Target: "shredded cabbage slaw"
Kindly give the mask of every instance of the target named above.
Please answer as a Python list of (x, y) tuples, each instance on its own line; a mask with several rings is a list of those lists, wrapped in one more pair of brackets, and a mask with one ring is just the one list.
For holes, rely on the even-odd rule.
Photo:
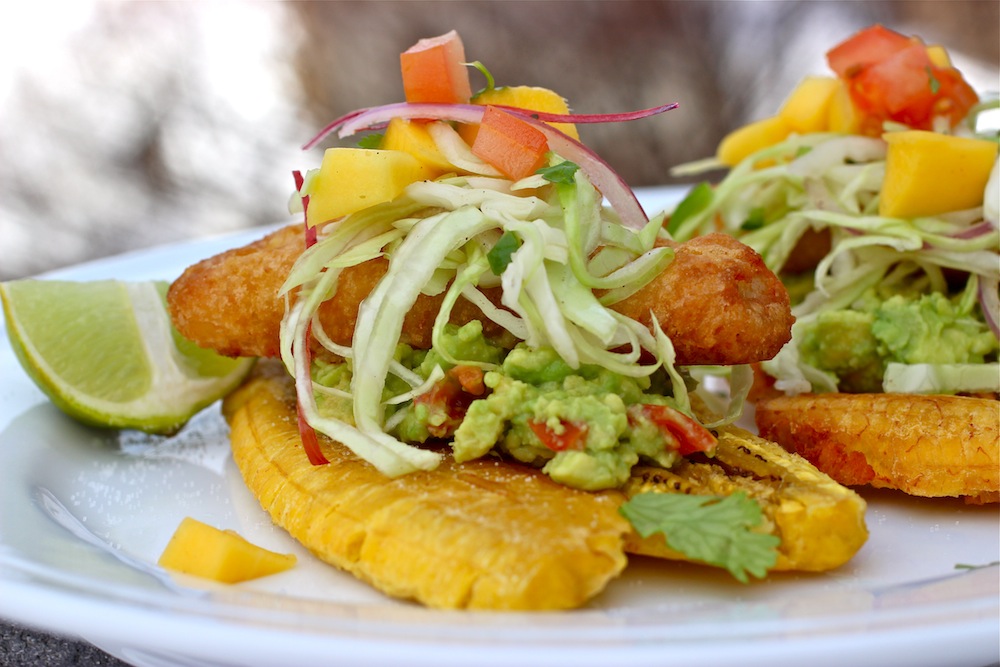
[[(434, 324), (433, 340), (438, 341), (459, 296), (477, 304), (487, 318), (530, 346), (551, 346), (568, 365), (596, 364), (622, 375), (644, 376), (663, 366), (673, 381), (674, 397), (683, 410), (691, 412), (684, 375), (674, 366), (674, 349), (668, 336), (655, 324), (653, 330), (609, 308), (657, 276), (673, 258), (672, 248), (654, 243), (662, 232), (663, 216), (656, 216), (637, 229), (625, 228), (615, 212), (607, 207), (585, 170), (550, 152), (550, 165), (568, 167), (572, 176), (554, 184), (538, 173), (515, 183), (482, 169), (470, 175), (446, 175), (436, 180), (411, 183), (397, 200), (364, 209), (323, 227), (316, 243), (298, 259), (281, 291), (289, 304), (281, 328), (281, 358), (295, 379), (300, 408), (308, 425), (340, 442), (390, 477), (437, 466), (441, 454), (401, 442), (388, 432), (384, 406), (408, 402), (430, 388), (440, 371), (425, 380), (393, 360), (406, 315), (421, 294), (443, 294), (443, 304)], [(351, 346), (336, 345), (327, 336), (317, 315), (320, 304), (335, 295), (342, 269), (379, 257), (388, 258), (388, 271), (361, 305)], [(352, 361), (353, 424), (323, 415), (317, 405), (315, 393), (326, 390), (311, 380), (309, 347), (311, 338), (335, 355)], [(504, 235), (515, 236), (518, 244), (498, 276), (492, 271), (488, 255)], [(397, 396), (385, 396), (389, 374), (402, 378), (410, 390)], [(432, 131), (444, 151), (458, 152), (448, 128)], [(502, 286), (502, 308), (492, 304), (481, 289)], [(308, 195), (310, 178), (307, 174), (299, 194)], [(450, 363), (478, 363), (448, 357)]]
[[(679, 241), (719, 227), (758, 251), (772, 270), (779, 273), (802, 236), (809, 230), (830, 230), (831, 248), (815, 268), (813, 289), (794, 307), (793, 341), (762, 367), (777, 380), (776, 387), (788, 393), (838, 390), (835, 376), (801, 361), (796, 346), (796, 334), (823, 312), (847, 308), (875, 285), (905, 284), (925, 290), (947, 293), (957, 271), (966, 277), (964, 293), (974, 298), (961, 298), (965, 314), (984, 320), (995, 336), (1000, 337), (1000, 254), (1000, 223), (998, 219), (998, 169), (995, 165), (984, 194), (984, 206), (931, 217), (900, 219), (878, 216), (879, 196), (885, 172), (886, 143), (879, 138), (829, 133), (791, 135), (787, 140), (758, 151), (733, 168), (716, 187), (700, 189), (701, 202), (690, 202), (686, 216), (670, 228)], [(970, 365), (890, 363), (883, 382), (885, 391), (936, 393), (1000, 391), (1000, 365), (993, 363)], [(675, 174), (692, 174), (720, 166), (711, 160), (680, 167)]]

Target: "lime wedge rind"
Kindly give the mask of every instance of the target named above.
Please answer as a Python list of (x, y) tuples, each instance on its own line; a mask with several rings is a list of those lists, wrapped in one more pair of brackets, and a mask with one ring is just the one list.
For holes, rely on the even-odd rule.
[[(189, 358), (191, 345), (184, 354), (175, 345), (176, 332), (171, 324), (162, 299), (162, 284), (153, 282), (123, 283), (116, 281), (97, 281), (93, 283), (70, 283), (62, 281), (16, 281), (0, 284), (0, 295), (12, 348), (24, 371), (56, 406), (75, 419), (93, 426), (138, 430), (154, 433), (175, 432), (193, 416), (237, 387), (252, 367), (255, 360), (219, 358), (206, 365), (216, 370), (227, 369), (223, 374), (199, 375), (197, 361)], [(38, 346), (33, 343), (31, 331), (45, 331), (47, 327), (66, 326), (65, 336), (73, 336), (72, 323), (60, 320), (60, 313), (38, 308), (40, 299), (47, 299), (58, 310), (57, 290), (71, 286), (85, 298), (89, 290), (125, 289), (117, 307), (129, 309), (134, 316), (134, 329), (119, 326), (118, 330), (105, 332), (102, 355), (111, 361), (108, 366), (120, 365), (128, 372), (140, 368), (149, 373), (148, 381), (137, 383), (147, 389), (125, 400), (108, 400), (101, 396), (118, 395), (115, 391), (85, 391), (67, 380), (74, 375), (66, 365), (74, 363), (64, 357), (57, 359), (62, 369), (53, 367), (49, 360), (55, 356), (51, 339)], [(23, 317), (39, 317), (39, 311), (49, 320), (36, 327), (24, 326)], [(116, 368), (106, 368), (99, 373), (110, 382), (116, 382)], [(128, 353), (116, 359), (113, 347), (116, 343)], [(33, 299), (32, 308), (18, 308), (27, 299)], [(207, 350), (199, 350), (194, 354), (219, 356)], [(144, 360), (134, 359), (136, 353), (145, 356)], [(108, 317), (113, 321), (121, 323), (121, 317)], [(141, 345), (133, 345), (135, 337)]]

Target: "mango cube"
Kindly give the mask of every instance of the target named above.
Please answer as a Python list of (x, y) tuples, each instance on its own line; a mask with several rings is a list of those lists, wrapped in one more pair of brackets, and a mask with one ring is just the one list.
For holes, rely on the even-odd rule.
[(780, 109), (778, 114), (794, 132), (801, 133), (822, 132), (827, 130), (830, 103), (839, 85), (838, 79), (832, 77), (816, 76), (807, 76), (802, 80), (785, 101)]
[(948, 68), (952, 66), (951, 59), (946, 49), (939, 45), (931, 45), (927, 47), (928, 55), (933, 65), (939, 68)]
[(837, 84), (828, 105), (827, 127), (829, 131), (848, 134), (855, 134), (859, 132), (861, 127), (861, 117), (854, 105), (846, 84), (841, 80), (837, 80)]
[(998, 146), (995, 142), (918, 130), (886, 133), (884, 137), (888, 144), (885, 175), (880, 199), (879, 214), (888, 217), (907, 218), (935, 215), (951, 211), (968, 209), (983, 205), (985, 188), (998, 153)]
[(728, 166), (734, 166), (750, 155), (758, 151), (780, 142), (788, 137), (793, 130), (782, 117), (776, 115), (768, 118), (750, 123), (731, 132), (722, 139), (717, 150), (717, 158), (724, 164)]
[[(569, 108), (566, 100), (557, 93), (547, 88), (530, 86), (505, 86), (496, 88), (487, 89), (479, 93), (472, 98), (472, 103), (482, 105), (506, 106), (529, 110), (558, 114), (570, 114)], [(461, 125), (458, 132), (469, 145), (473, 144), (479, 125)], [(575, 125), (566, 123), (551, 123), (552, 127), (558, 129), (574, 139), (579, 139), (579, 134)]]
[(436, 177), (448, 172), (458, 171), (439, 150), (433, 138), (427, 129), (427, 123), (401, 118), (394, 118), (388, 124), (380, 145), (380, 149), (401, 151), (411, 155), (428, 168)]
[(277, 573), (289, 569), (296, 564), (295, 554), (280, 554), (255, 546), (233, 531), (217, 529), (190, 517), (185, 517), (167, 545), (158, 562), (163, 568), (225, 583), (236, 583)]
[(436, 172), (406, 151), (337, 147), (326, 150), (320, 169), (308, 186), (309, 204), (306, 220), (311, 227), (396, 198), (410, 183), (433, 178)]

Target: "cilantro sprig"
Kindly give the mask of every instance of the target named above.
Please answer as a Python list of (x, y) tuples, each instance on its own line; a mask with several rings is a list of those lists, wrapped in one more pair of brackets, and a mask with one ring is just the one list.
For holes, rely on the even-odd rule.
[(712, 186), (703, 182), (693, 187), (685, 197), (676, 207), (670, 217), (668, 224), (668, 232), (672, 234), (676, 233), (687, 219), (699, 214), (711, 204), (714, 194)]
[(508, 231), (503, 234), (494, 246), (487, 254), (487, 259), (490, 266), (491, 270), (495, 275), (500, 276), (509, 264), (513, 254), (521, 245), (519, 238), (513, 233)]
[(579, 168), (578, 164), (565, 160), (553, 165), (540, 168), (535, 172), (541, 175), (544, 179), (555, 184), (573, 185), (575, 182), (575, 174)]
[(703, 496), (663, 493), (643, 493), (635, 496), (620, 507), (620, 511), (642, 537), (648, 537), (658, 532), (663, 534), (669, 547), (693, 559), (727, 569), (737, 580), (748, 584), (748, 574), (762, 579), (777, 560), (777, 550), (780, 540), (777, 536), (752, 532), (752, 528), (762, 522), (763, 516), (760, 505), (741, 491), (727, 497)]

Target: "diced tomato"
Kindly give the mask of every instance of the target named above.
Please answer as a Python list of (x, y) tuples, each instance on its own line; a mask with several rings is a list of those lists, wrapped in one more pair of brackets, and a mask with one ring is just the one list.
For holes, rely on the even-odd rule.
[(443, 438), (452, 435), (461, 423), (471, 403), (487, 391), (483, 381), (483, 371), (476, 366), (460, 365), (452, 368), (428, 391), (420, 395), (414, 401), (415, 405), (424, 405), (429, 412), (428, 431), (434, 437)]
[(828, 51), (826, 55), (828, 63), (833, 71), (842, 78), (849, 78), (866, 66), (880, 61), (909, 45), (912, 41), (904, 35), (877, 24), (860, 31)]
[(487, 391), (484, 382), (484, 373), (482, 369), (478, 367), (469, 365), (457, 365), (448, 371), (447, 375), (456, 380), (464, 391), (475, 396), (482, 396)]
[(659, 428), (664, 434), (677, 443), (677, 452), (683, 456), (689, 455), (697, 452), (712, 452), (716, 448), (717, 441), (710, 431), (693, 418), (675, 409), (665, 405), (641, 404), (631, 406), (629, 410), (630, 419), (636, 420), (641, 419), (649, 420)]
[(971, 108), (979, 102), (979, 96), (958, 70), (951, 67), (934, 69), (933, 74), (940, 86), (940, 91), (935, 101), (933, 115), (949, 117), (951, 127), (955, 126), (967, 116)]
[(500, 171), (510, 179), (517, 180), (532, 174), (543, 165), (548, 146), (547, 139), (541, 131), (506, 111), (487, 105), (472, 147), (472, 153)]
[(463, 43), (457, 32), (453, 30), (437, 37), (422, 39), (401, 54), (400, 60), (404, 92), (406, 101), (412, 103), (469, 103), (471, 96), (471, 87)]
[(544, 446), (553, 451), (559, 452), (572, 450), (579, 451), (584, 449), (587, 424), (565, 420), (560, 420), (560, 430), (552, 429), (545, 421), (537, 420), (528, 420), (528, 425)]
[(830, 66), (847, 85), (853, 105), (858, 112), (860, 132), (880, 136), (883, 121), (894, 121), (916, 129), (932, 130), (935, 117), (946, 117), (952, 126), (956, 125), (978, 101), (978, 96), (956, 69), (936, 65), (929, 54), (927, 45), (918, 38), (905, 36), (876, 24), (857, 33), (829, 51), (827, 57)]
[(914, 44), (862, 69), (848, 83), (850, 93), (855, 104), (863, 112), (903, 122), (911, 120), (921, 124), (929, 118), (935, 96), (931, 82), (932, 64), (924, 46), (918, 43)]

